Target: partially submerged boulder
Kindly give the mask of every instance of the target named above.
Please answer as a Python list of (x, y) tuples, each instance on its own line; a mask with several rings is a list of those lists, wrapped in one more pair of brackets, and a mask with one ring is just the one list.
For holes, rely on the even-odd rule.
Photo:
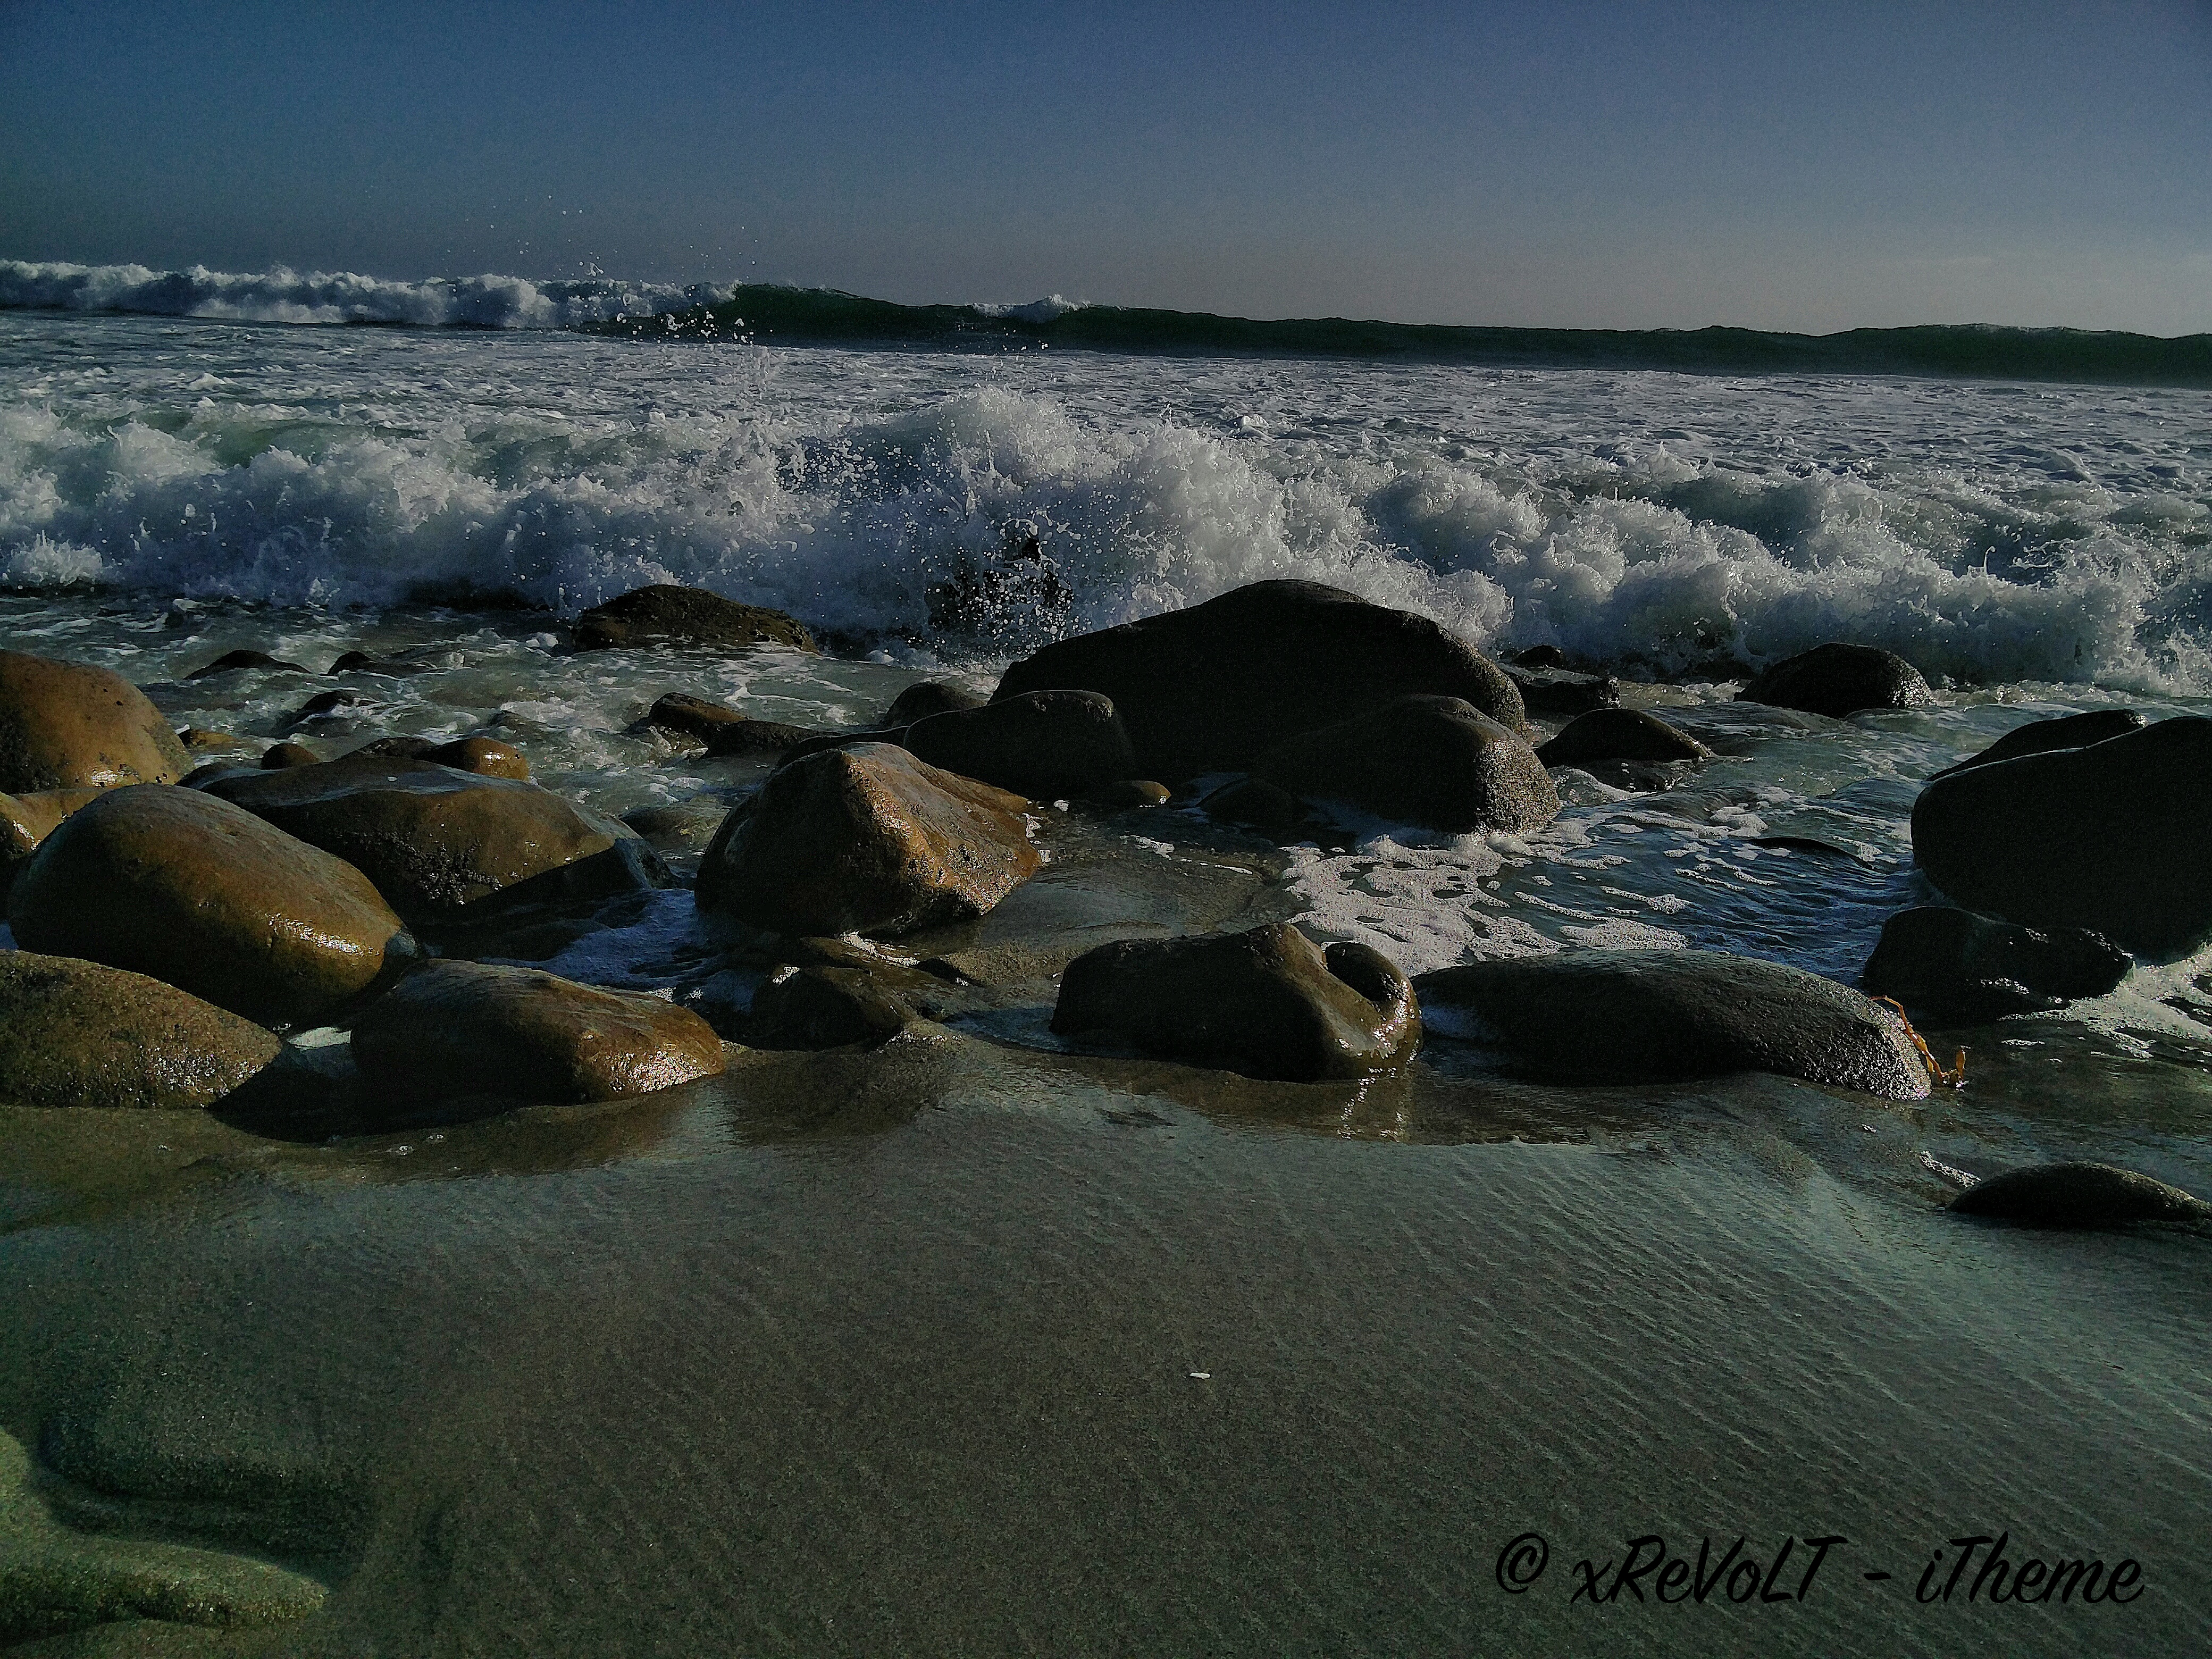
[(188, 674), (187, 680), (195, 680), (219, 674), (244, 671), (273, 672), (304, 673), (309, 672), (300, 665), (278, 659), (267, 653), (254, 649), (238, 649), (228, 653)]
[(629, 828), (527, 782), (477, 775), (428, 761), (349, 758), (277, 771), (223, 775), (209, 778), (204, 788), (358, 867), (410, 926), (451, 921), (519, 904), (580, 902), (665, 884), (665, 868)]
[(1137, 768), (1130, 741), (1111, 700), (1093, 691), (1042, 691), (1010, 697), (972, 708), (951, 710), (920, 720), (907, 731), (902, 745), (929, 765), (996, 786), (1027, 798), (1048, 800), (1075, 797), (1135, 775)]
[(1195, 606), (1057, 642), (1011, 665), (993, 701), (1041, 690), (1086, 689), (1111, 697), (1134, 746), (1138, 772), (1174, 784), (1210, 770), (1249, 769), (1264, 751), (1288, 738), (1410, 693), (1458, 697), (1514, 732), (1527, 728), (1521, 696), (1502, 670), (1430, 618), (1370, 604), (1348, 592), (1305, 580), (1271, 580), (1252, 584)]
[[(264, 750), (258, 763), (263, 769), (276, 770), (294, 767), (319, 763), (323, 757), (313, 750), (302, 743), (287, 740), (272, 745)], [(196, 787), (204, 769), (198, 769), (184, 781), (188, 786)]]
[(2107, 1229), (2139, 1224), (2203, 1224), (2212, 1222), (2212, 1206), (2180, 1189), (2139, 1173), (2096, 1163), (2069, 1162), (2015, 1169), (1980, 1182), (1954, 1199), (1949, 1206), (1955, 1212), (2036, 1226), (2081, 1230)]
[(374, 739), (349, 751), (343, 758), (423, 760), (480, 775), (527, 781), (531, 775), (526, 757), (513, 746), (489, 737), (474, 736), (447, 740), (415, 737), (394, 737)]
[(812, 653), (819, 648), (810, 631), (784, 612), (743, 604), (707, 591), (670, 584), (655, 584), (629, 592), (580, 615), (572, 630), (578, 651), (670, 644), (744, 647), (769, 644)]
[(1716, 758), (1712, 749), (1647, 711), (1606, 708), (1581, 714), (1534, 751), (1544, 766), (1585, 766), (1596, 762), (1618, 761), (1646, 763), (1704, 761)]
[(1895, 653), (1875, 647), (1832, 641), (1775, 663), (1753, 678), (1740, 692), (1738, 699), (1840, 718), (1862, 710), (1927, 707), (1934, 699), (1924, 678), (1913, 665)]
[(197, 1109), (216, 1104), (244, 1087), (278, 1057), (284, 1046), (275, 1034), (156, 979), (86, 961), (17, 951), (0, 952), (0, 1101), (25, 1106)]
[(463, 1095), (494, 1095), (541, 1103), (581, 1103), (644, 1094), (720, 1073), (726, 1065), (720, 1040), (699, 1016), (662, 1000), (586, 987), (537, 969), (447, 961), (416, 971), (368, 1008), (354, 1024), (353, 1054), (371, 1096), (411, 1106)]
[(908, 686), (896, 697), (879, 723), (884, 728), (901, 729), (934, 714), (982, 707), (988, 700), (964, 688), (943, 682), (922, 681)]
[(732, 812), (702, 858), (696, 890), (701, 908), (726, 913), (750, 925), (791, 935), (892, 934), (982, 915), (1040, 867), (1038, 850), (1029, 842), (1021, 798), (932, 767), (893, 744), (875, 743), (818, 751), (780, 768), (752, 800)]
[(414, 940), (367, 877), (345, 861), (283, 832), (243, 808), (200, 791), (146, 784), (110, 791), (77, 811), (52, 834), (19, 875), (9, 896), (8, 919), (18, 941), (28, 950), (88, 959), (155, 977), (261, 1024), (307, 1023), (325, 1018), (369, 988), (391, 965), (415, 956)]
[(1861, 976), (1862, 987), (1870, 994), (1894, 999), (1917, 1015), (1941, 1021), (1976, 1022), (2054, 1007), (2071, 1000), (2103, 995), (2117, 987), (2132, 965), (2130, 955), (2100, 934), (2081, 928), (2032, 929), (1954, 908), (1930, 906), (1905, 909), (1890, 916)]
[(918, 1018), (915, 1010), (878, 975), (861, 968), (817, 964), (787, 968), (773, 974), (754, 995), (744, 1035), (751, 1047), (772, 1049), (819, 1049), (862, 1042), (872, 1047), (897, 1036)]
[(1290, 792), (1264, 779), (1247, 776), (1231, 781), (1208, 793), (1199, 804), (1200, 809), (1216, 819), (1273, 836), (1286, 834), (1304, 817), (1304, 808)]
[(160, 712), (135, 686), (109, 670), (0, 649), (0, 790), (14, 794), (143, 782), (176, 782), (191, 764), (183, 745)]
[(1911, 820), (1916, 861), (1932, 883), (1960, 906), (2035, 928), (2091, 928), (2136, 956), (2164, 960), (2184, 956), (2212, 939), (2212, 718), (2182, 715), (2081, 748), (2049, 750), (1973, 767), (1930, 782), (1916, 799)]
[(1077, 957), (1065, 969), (1051, 1024), (1055, 1033), (1267, 1079), (1301, 1081), (1359, 1078), (1403, 1067), (1420, 1043), (1421, 1019), (1410, 984), (1394, 963), (1367, 946), (1346, 942), (1319, 948), (1288, 922), (1278, 922), (1237, 933), (1115, 941)]
[(1984, 764), (2056, 750), (2080, 748), (2142, 728), (2148, 722), (2139, 712), (2126, 708), (2092, 711), (2030, 722), (2004, 735), (1983, 750), (1933, 776), (1943, 777)]
[(1289, 738), (1263, 753), (1254, 769), (1256, 775), (1298, 797), (1339, 801), (1378, 816), (1447, 832), (1533, 830), (1550, 822), (1559, 812), (1559, 797), (1542, 763), (1521, 737), (1455, 696), (1406, 696), (1340, 721)]
[(1516, 666), (1504, 670), (1519, 691), (1526, 711), (1532, 715), (1579, 715), (1589, 711), (1617, 706), (1620, 698), (1618, 683), (1609, 676), (1577, 672), (1564, 668), (1532, 669)]
[(1414, 982), (1431, 1030), (1472, 1041), (1539, 1073), (1575, 1081), (1647, 1084), (1761, 1070), (1900, 1100), (1925, 1098), (1930, 1091), (1929, 1071), (1900, 1023), (1857, 992), (1787, 965), (1712, 952), (1656, 948), (1635, 951), (1584, 951), (1468, 964), (1421, 975)]

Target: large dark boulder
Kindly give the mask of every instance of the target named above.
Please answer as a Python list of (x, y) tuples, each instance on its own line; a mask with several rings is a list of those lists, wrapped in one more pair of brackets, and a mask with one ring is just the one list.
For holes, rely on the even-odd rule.
[(1318, 948), (1294, 927), (1280, 921), (1237, 933), (1110, 943), (1079, 956), (1065, 969), (1051, 1025), (1055, 1033), (1264, 1079), (1296, 1081), (1360, 1078), (1404, 1066), (1419, 1044), (1422, 1022), (1410, 985), (1397, 966), (1369, 947), (1344, 942)]
[(706, 744), (709, 755), (715, 757), (781, 753), (825, 733), (750, 716), (728, 706), (684, 693), (668, 693), (655, 701), (647, 716), (647, 722), (658, 729), (691, 738)]
[[(349, 750), (341, 758), (423, 760), (484, 776), (527, 781), (531, 774), (526, 757), (513, 746), (489, 737), (476, 736), (448, 740), (415, 737), (390, 737), (374, 739)], [(292, 744), (277, 747), (301, 748), (304, 745)], [(268, 756), (264, 756), (264, 767), (270, 763)]]
[(1940, 778), (1987, 763), (2057, 750), (2080, 748), (2142, 728), (2148, 723), (2142, 715), (2131, 708), (2102, 709), (2034, 721), (2009, 732), (1984, 750), (1934, 775)]
[(7, 916), (18, 941), (28, 950), (82, 958), (150, 975), (261, 1024), (309, 1023), (325, 1018), (368, 989), (391, 966), (415, 956), (414, 940), (367, 877), (350, 864), (280, 830), (245, 809), (208, 793), (161, 784), (112, 790), (74, 813), (47, 838), (12, 885)]
[(220, 1103), (243, 1088), (279, 1056), (284, 1046), (273, 1033), (171, 986), (143, 975), (87, 961), (18, 951), (0, 952), (0, 1102), (25, 1106), (198, 1109)]
[(901, 744), (931, 766), (986, 782), (1025, 797), (1047, 800), (1084, 796), (1088, 791), (1138, 775), (1131, 743), (1111, 700), (1096, 692), (1046, 691), (1013, 696), (968, 709), (951, 710), (919, 720), (907, 730)]
[(2212, 938), (2212, 718), (2184, 715), (2081, 748), (2052, 750), (1977, 766), (1932, 781), (1917, 796), (1911, 818), (1916, 860), (1932, 883), (1960, 906), (2035, 928), (2091, 928), (2135, 955), (2164, 960), (2188, 954)]
[(1925, 680), (1914, 666), (1895, 653), (1869, 647), (1831, 641), (1772, 665), (1747, 682), (1738, 699), (1841, 718), (1860, 710), (1917, 708), (1934, 701)]
[(2068, 1000), (2105, 994), (2118, 985), (2132, 964), (2129, 954), (2097, 933), (2076, 928), (2036, 930), (1944, 907), (1916, 907), (1891, 915), (1863, 972), (1860, 983), (1869, 994), (1893, 998), (1915, 1014), (1938, 1021), (1972, 1023), (2057, 1006)]
[(1538, 1073), (1574, 1081), (1648, 1084), (1760, 1070), (1902, 1100), (1924, 1098), (1930, 1091), (1929, 1071), (1899, 1021), (1856, 991), (1787, 965), (1712, 952), (1659, 949), (1621, 951), (1590, 951), (1473, 963), (1421, 975), (1414, 982), (1431, 1031), (1474, 1041)]
[(702, 857), (696, 892), (702, 909), (726, 913), (751, 926), (799, 937), (859, 933), (888, 935), (982, 915), (1040, 867), (1039, 852), (1030, 843), (1020, 797), (929, 766), (901, 747), (875, 743), (819, 751), (780, 768), (753, 799), (732, 811)]
[(442, 961), (412, 975), (374, 1003), (354, 1023), (353, 1053), (371, 1098), (407, 1107), (463, 1095), (494, 1095), (542, 1103), (581, 1103), (644, 1094), (720, 1073), (726, 1066), (721, 1041), (698, 1015), (665, 1000), (581, 985), (538, 969)]
[(1534, 751), (1544, 766), (1586, 766), (1594, 763), (1614, 761), (1650, 763), (1714, 759), (1714, 751), (1695, 738), (1644, 710), (1604, 708), (1581, 714)]
[(2180, 1189), (2142, 1174), (2095, 1163), (2062, 1163), (2009, 1170), (1981, 1182), (1954, 1199), (1949, 1207), (1956, 1212), (2035, 1226), (2081, 1230), (2107, 1229), (2143, 1223), (2203, 1225), (2212, 1223), (2212, 1206)]
[(128, 681), (106, 669), (0, 649), (0, 791), (18, 793), (143, 782), (176, 782), (191, 765), (180, 740), (150, 701)]
[(1201, 605), (1055, 643), (1009, 667), (994, 701), (1040, 690), (1066, 689), (1093, 690), (1111, 697), (1135, 748), (1138, 774), (1174, 784), (1209, 770), (1248, 769), (1260, 755), (1283, 739), (1411, 693), (1458, 697), (1516, 733), (1527, 729), (1520, 694), (1500, 669), (1431, 619), (1368, 603), (1347, 592), (1306, 580), (1268, 580), (1244, 586)]
[(1578, 715), (1590, 711), (1618, 706), (1620, 698), (1619, 683), (1608, 676), (1577, 672), (1563, 668), (1535, 670), (1516, 666), (1504, 669), (1519, 692), (1528, 714), (1543, 716)]
[(813, 653), (819, 648), (811, 634), (793, 618), (780, 611), (745, 605), (706, 591), (674, 585), (657, 584), (635, 590), (581, 613), (573, 628), (577, 650), (671, 644), (743, 647), (770, 644)]
[(580, 902), (666, 883), (665, 868), (629, 828), (527, 782), (478, 775), (423, 760), (347, 759), (276, 770), (210, 776), (204, 788), (358, 867), (410, 926), (457, 921), (522, 904)]
[(901, 729), (933, 715), (983, 706), (988, 700), (963, 687), (942, 682), (920, 681), (903, 689), (894, 700), (878, 724), (885, 729)]
[(1540, 761), (1519, 735), (1455, 696), (1406, 696), (1340, 721), (1286, 738), (1263, 753), (1254, 768), (1255, 775), (1301, 798), (1334, 800), (1383, 817), (1449, 832), (1533, 830), (1550, 822), (1559, 812), (1559, 798)]

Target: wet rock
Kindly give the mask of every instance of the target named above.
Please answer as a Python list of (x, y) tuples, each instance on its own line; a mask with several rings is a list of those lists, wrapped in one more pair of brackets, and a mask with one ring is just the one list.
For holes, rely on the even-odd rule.
[(1855, 990), (1786, 965), (1712, 952), (1660, 949), (1622, 951), (1590, 951), (1473, 963), (1421, 975), (1414, 982), (1431, 1032), (1464, 1037), (1540, 1073), (1577, 1082), (1653, 1083), (1760, 1070), (1900, 1100), (1925, 1098), (1931, 1085), (1926, 1066), (1898, 1021)]
[(526, 757), (514, 747), (494, 738), (478, 736), (443, 741), (416, 737), (393, 737), (375, 739), (348, 751), (345, 759), (391, 759), (426, 761), (484, 776), (527, 781), (531, 774)]
[(425, 665), (399, 659), (375, 658), (364, 652), (356, 650), (344, 653), (334, 660), (326, 672), (331, 676), (350, 672), (370, 673), (390, 677), (404, 677), (425, 672)]
[(684, 694), (671, 692), (656, 701), (647, 717), (647, 723), (659, 729), (695, 738), (705, 744), (708, 756), (714, 757), (780, 753), (829, 734), (780, 722), (756, 719), (727, 706)]
[(908, 727), (888, 730), (874, 729), (820, 732), (787, 748), (779, 764), (779, 770), (817, 753), (872, 744), (885, 744), (902, 747)]
[(708, 844), (732, 810), (732, 801), (712, 793), (673, 804), (658, 804), (632, 809), (621, 814), (621, 821), (653, 847), (662, 851), (696, 850)]
[[(258, 763), (260, 769), (272, 770), (320, 763), (322, 757), (306, 744), (288, 740), (271, 746), (264, 752)], [(198, 779), (200, 773), (196, 769), (192, 778)]]
[(1200, 810), (1217, 819), (1274, 836), (1286, 833), (1304, 817), (1304, 807), (1289, 792), (1263, 779), (1247, 776), (1227, 784), (1206, 795), (1200, 803)]
[(367, 877), (342, 860), (287, 835), (237, 805), (199, 791), (147, 784), (117, 789), (80, 808), (50, 835), (17, 877), (9, 896), (9, 923), (24, 949), (87, 959), (156, 978), (261, 1024), (318, 1022), (363, 993), (392, 965), (415, 955), (414, 941)]
[(1263, 755), (1254, 769), (1257, 776), (1300, 797), (1340, 801), (1363, 811), (1439, 830), (1529, 830), (1550, 822), (1560, 810), (1556, 789), (1534, 753), (1518, 735), (1455, 696), (1410, 696), (1282, 742)]
[(2143, 728), (2148, 723), (2142, 715), (2133, 709), (2105, 709), (2032, 722), (2007, 733), (1982, 751), (1933, 776), (1945, 777), (1975, 767), (2031, 754), (2082, 747)]
[(977, 708), (951, 711), (922, 719), (908, 729), (902, 745), (927, 764), (1036, 799), (1050, 800), (1075, 797), (1133, 775), (1136, 769), (1129, 739), (1109, 698), (1085, 691), (1044, 691), (1005, 698)]
[(218, 674), (248, 670), (304, 673), (308, 672), (300, 665), (281, 659), (258, 650), (240, 649), (229, 652), (185, 676), (188, 681)]
[(175, 782), (190, 766), (183, 746), (152, 702), (130, 682), (105, 669), (0, 649), (0, 791), (17, 793), (142, 782)]
[(1419, 1044), (1422, 1021), (1409, 984), (1395, 965), (1367, 946), (1340, 943), (1322, 949), (1285, 921), (1239, 933), (1161, 940), (1121, 940), (1077, 957), (1064, 972), (1051, 1026), (1056, 1033), (1268, 1079), (1298, 1081), (1358, 1078), (1404, 1066)]
[(706, 755), (710, 758), (784, 754), (827, 735), (813, 729), (769, 720), (746, 717), (720, 730), (709, 742)]
[(1952, 1200), (1949, 1208), (1960, 1213), (2050, 1228), (2098, 1230), (2142, 1224), (2203, 1224), (2212, 1221), (2212, 1206), (2180, 1189), (2141, 1174), (2096, 1163), (2061, 1163), (2010, 1170), (1981, 1182)]
[(1457, 696), (1515, 732), (1526, 729), (1520, 694), (1500, 669), (1430, 619), (1367, 603), (1347, 592), (1309, 581), (1272, 580), (1250, 585), (1199, 605), (1055, 643), (1009, 667), (993, 700), (1046, 690), (1086, 689), (1111, 697), (1134, 746), (1138, 772), (1173, 783), (1212, 770), (1249, 769), (1264, 751), (1289, 738), (1410, 693)]
[(1563, 649), (1553, 644), (1540, 644), (1526, 648), (1513, 653), (1509, 659), (1515, 666), (1534, 669), (1559, 669), (1571, 666), (1570, 659)]
[(25, 1106), (201, 1109), (234, 1096), (276, 1059), (283, 1045), (274, 1034), (181, 990), (143, 975), (82, 960), (19, 951), (0, 952), (0, 1101)]
[(635, 590), (580, 614), (573, 629), (577, 650), (672, 644), (744, 647), (770, 644), (813, 653), (819, 648), (807, 629), (783, 612), (741, 604), (707, 591), (659, 583)]
[(490, 1095), (540, 1103), (577, 1103), (641, 1095), (721, 1073), (725, 1063), (720, 1038), (698, 1016), (664, 1000), (586, 987), (537, 969), (441, 961), (411, 975), (368, 1009), (354, 1024), (354, 1055), (371, 1096), (411, 1106), (465, 1095)]
[(900, 995), (865, 969), (846, 966), (817, 965), (786, 969), (772, 974), (754, 995), (745, 1030), (748, 1044), (760, 1048), (812, 1050), (857, 1043), (874, 1046), (897, 1036), (918, 1018)]
[(886, 935), (982, 915), (1040, 867), (1039, 854), (1028, 840), (1020, 798), (929, 766), (901, 748), (866, 743), (854, 748), (823, 750), (781, 767), (751, 801), (732, 813), (703, 857), (696, 892), (701, 908), (726, 913), (750, 925), (796, 936), (854, 933)]
[(2212, 718), (2184, 715), (2081, 748), (2051, 750), (1971, 768), (1930, 782), (1917, 798), (1911, 817), (1916, 860), (1932, 883), (1960, 906), (2036, 928), (2087, 927), (2139, 957), (2172, 960), (2212, 940)]
[(1610, 677), (1563, 669), (1531, 670), (1517, 667), (1504, 670), (1520, 693), (1526, 712), (1535, 716), (1578, 715), (1592, 710), (1616, 707), (1620, 700), (1619, 684)]
[(1753, 678), (1739, 694), (1738, 699), (1841, 718), (1860, 710), (1917, 708), (1932, 703), (1932, 693), (1919, 672), (1896, 653), (1869, 647), (1832, 641), (1776, 663)]
[(884, 728), (901, 729), (933, 715), (982, 707), (988, 700), (962, 687), (941, 682), (921, 681), (906, 688), (896, 698), (878, 724)]
[(734, 708), (685, 693), (673, 692), (663, 695), (653, 702), (646, 717), (647, 723), (660, 730), (708, 742), (723, 727), (742, 722), (746, 717)]
[(194, 769), (179, 781), (179, 787), (199, 790), (216, 779), (254, 775), (258, 767), (234, 760), (223, 760), (206, 763)]
[(286, 720), (283, 729), (288, 732), (302, 726), (326, 723), (339, 730), (354, 729), (348, 724), (348, 711), (369, 709), (377, 706), (373, 699), (351, 690), (331, 690), (311, 696)]
[(665, 869), (629, 829), (528, 782), (476, 775), (424, 760), (344, 758), (315, 766), (212, 777), (204, 788), (360, 868), (410, 927), (448, 922), (520, 905), (579, 903), (666, 884)]
[(1647, 763), (1715, 759), (1713, 750), (1644, 710), (1609, 708), (1582, 714), (1534, 751), (1545, 767), (1565, 765), (1586, 766), (1594, 762), (1617, 761)]
[(2105, 994), (2118, 985), (2132, 964), (2129, 954), (2097, 933), (2074, 927), (2039, 931), (1944, 907), (1917, 907), (1891, 915), (1862, 975), (1862, 987), (1871, 994), (1893, 998), (1919, 1018), (1972, 1023), (2057, 1006), (2068, 1000)]
[(21, 795), (0, 794), (0, 915), (3, 910), (15, 878), (40, 845), (70, 815), (106, 793), (98, 789), (75, 789), (27, 793)]
[(1080, 798), (1085, 805), (1115, 811), (1164, 805), (1171, 798), (1171, 792), (1164, 785), (1151, 780), (1121, 779), (1086, 790)]
[(240, 739), (231, 733), (210, 729), (186, 726), (177, 731), (178, 739), (189, 754), (232, 748), (240, 744)]

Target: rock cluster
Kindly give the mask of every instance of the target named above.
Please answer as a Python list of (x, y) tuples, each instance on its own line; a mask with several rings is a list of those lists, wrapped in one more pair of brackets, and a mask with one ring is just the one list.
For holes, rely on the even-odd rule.
[(1913, 665), (1893, 653), (1867, 646), (1831, 642), (1775, 663), (1745, 684), (1740, 699), (1838, 718), (1861, 711), (1924, 707), (1934, 700), (1925, 679)]

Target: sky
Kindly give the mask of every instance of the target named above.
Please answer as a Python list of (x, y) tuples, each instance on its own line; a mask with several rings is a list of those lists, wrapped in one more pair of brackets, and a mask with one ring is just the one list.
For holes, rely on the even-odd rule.
[(908, 5), (105, 4), (0, 0), (0, 258), (258, 270), (278, 264), (406, 278), (485, 272), (823, 285), (907, 302), (1069, 298), (1255, 316), (1334, 315), (1518, 326), (1836, 328), (1960, 322), (2212, 331), (2212, 0), (1977, 3), (1366, 5)]

